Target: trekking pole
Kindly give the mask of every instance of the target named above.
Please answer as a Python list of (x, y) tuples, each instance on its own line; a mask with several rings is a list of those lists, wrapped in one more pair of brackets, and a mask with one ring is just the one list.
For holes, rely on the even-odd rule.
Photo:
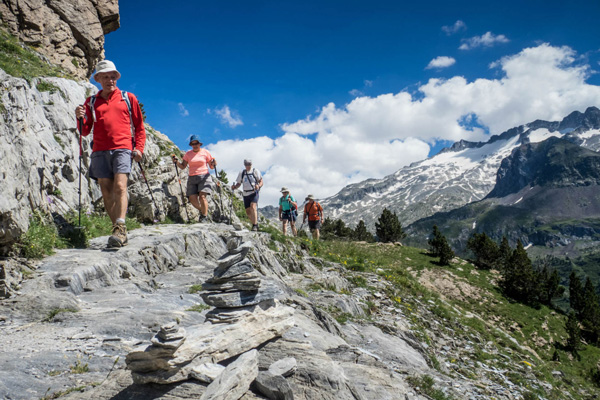
[(82, 165), (82, 138), (83, 122), (83, 118), (78, 118), (79, 138), (79, 183), (78, 187), (79, 201), (78, 212), (79, 216), (78, 223), (78, 228), (81, 228), (81, 198), (82, 194), (81, 187)]
[(220, 207), (221, 220), (223, 220), (224, 215), (224, 212), (222, 200), (222, 189), (219, 180), (216, 166), (215, 164), (214, 173), (215, 171), (215, 176), (217, 188), (217, 191), (219, 195), (220, 204), (221, 208)]
[(186, 211), (187, 216), (189, 224), (191, 221), (188, 210), (187, 205), (182, 187), (179, 171), (176, 160), (175, 159), (175, 154), (172, 154), (172, 160), (174, 164), (180, 188), (182, 199), (182, 203)]
[(141, 164), (141, 162), (138, 162), (139, 167), (144, 180), (150, 193), (152, 200), (156, 210), (154, 214), (155, 214), (155, 218), (157, 215), (160, 216), (160, 210), (158, 206), (154, 197), (148, 181), (145, 174), (144, 170)]

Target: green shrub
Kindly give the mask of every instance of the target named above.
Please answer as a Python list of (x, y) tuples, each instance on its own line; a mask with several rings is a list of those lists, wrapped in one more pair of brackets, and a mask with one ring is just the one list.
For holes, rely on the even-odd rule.
[(65, 247), (64, 241), (60, 238), (56, 227), (50, 218), (43, 215), (36, 211), (30, 216), (29, 227), (26, 233), (22, 235), (19, 241), (15, 246), (17, 253), (25, 258), (40, 259), (47, 255), (53, 254), (55, 248), (61, 248)]
[(191, 286), (188, 291), (189, 294), (194, 294), (199, 292), (202, 291), (202, 285), (200, 284), (195, 284)]
[(203, 311), (211, 308), (211, 307), (205, 304), (197, 304), (187, 309), (186, 310), (186, 311), (199, 312), (199, 313), (203, 312)]

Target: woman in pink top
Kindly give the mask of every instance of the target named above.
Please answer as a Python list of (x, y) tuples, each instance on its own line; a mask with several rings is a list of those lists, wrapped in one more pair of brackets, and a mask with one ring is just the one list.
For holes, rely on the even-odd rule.
[(179, 168), (184, 169), (189, 165), (189, 176), (187, 184), (186, 193), (192, 205), (200, 211), (199, 222), (203, 222), (208, 221), (207, 212), (208, 214), (208, 204), (206, 196), (212, 194), (212, 178), (209, 171), (209, 166), (212, 170), (216, 167), (217, 163), (208, 150), (201, 148), (202, 144), (199, 140), (199, 135), (191, 135), (189, 144), (193, 147), (183, 157), (181, 164), (178, 159), (173, 155), (173, 159)]

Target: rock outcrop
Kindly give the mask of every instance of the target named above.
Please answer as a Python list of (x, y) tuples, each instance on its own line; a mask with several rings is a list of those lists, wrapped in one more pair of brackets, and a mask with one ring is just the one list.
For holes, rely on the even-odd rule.
[(250, 240), (242, 244), (243, 234), (234, 231), (232, 236), (227, 242), (228, 252), (219, 259), (212, 278), (205, 282), (204, 287), (208, 286), (211, 290), (201, 295), (206, 304), (219, 307), (209, 313), (205, 324), (188, 327), (186, 332), (172, 323), (162, 327), (153, 339), (150, 346), (131, 352), (126, 359), (127, 366), (132, 372), (134, 382), (168, 384), (188, 379), (202, 373), (213, 365), (252, 350), (273, 339), (280, 336), (294, 325), (293, 308), (283, 306), (274, 300), (279, 292), (275, 283), (263, 284), (264, 280), (245, 258), (254, 246)]
[(6, 24), (11, 32), (26, 44), (35, 48), (52, 63), (59, 66), (72, 75), (84, 80), (90, 77), (98, 61), (104, 59), (104, 35), (114, 31), (119, 28), (119, 13), (118, 0), (5, 0), (0, 3), (0, 20)]
[[(246, 389), (241, 398), (247, 400), (275, 396), (298, 399), (403, 399), (407, 394), (419, 399), (402, 374), (420, 371), (432, 373), (421, 353), (396, 334), (387, 334), (374, 327), (340, 326), (325, 310), (324, 303), (318, 306), (299, 296), (289, 287), (300, 275), (287, 272), (301, 269), (313, 276), (332, 276), (332, 270), (321, 271), (302, 250), (275, 252), (269, 249), (269, 234), (233, 230), (232, 226), (221, 224), (151, 226), (132, 231), (128, 246), (116, 252), (103, 251), (106, 237), (95, 239), (88, 250), (61, 250), (30, 268), (29, 279), (11, 282), (18, 286), (9, 299), (0, 301), (0, 363), (7, 368), (0, 369), (0, 398), (26, 399), (39, 398), (82, 386), (83, 392), (71, 390), (64, 399), (198, 399), (219, 392), (230, 383)], [(273, 287), (270, 297), (252, 305), (201, 311), (202, 297), (210, 299), (218, 293), (243, 292), (248, 288), (248, 279), (239, 289), (233, 274), (228, 282), (214, 282), (215, 276), (238, 270), (248, 262), (252, 268), (250, 282), (258, 278), (258, 288)], [(245, 368), (242, 374), (234, 365), (241, 357), (253, 359), (256, 352), (258, 368)], [(203, 283), (209, 290), (200, 297), (189, 289)], [(85, 368), (88, 372), (80, 374), (69, 372)], [(8, 269), (20, 269), (21, 265), (9, 264)], [(344, 279), (339, 276), (333, 281), (343, 284)], [(218, 291), (210, 285), (223, 285)]]

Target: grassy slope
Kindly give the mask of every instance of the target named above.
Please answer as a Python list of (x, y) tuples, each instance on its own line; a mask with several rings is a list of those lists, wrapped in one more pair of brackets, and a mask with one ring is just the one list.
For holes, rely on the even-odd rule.
[[(290, 239), (278, 235), (275, 239), (282, 242), (297, 241), (309, 248), (312, 255), (344, 265), (348, 271), (348, 278), (356, 286), (365, 287), (366, 280), (360, 277), (376, 274), (391, 285), (386, 294), (402, 314), (408, 317), (421, 340), (430, 345), (432, 365), (449, 364), (450, 375), (476, 378), (484, 376), (490, 380), (499, 379), (489, 370), (498, 369), (504, 371), (512, 383), (521, 387), (522, 391), (536, 393), (548, 399), (583, 399), (599, 390), (590, 380), (589, 372), (600, 359), (600, 348), (583, 344), (578, 361), (561, 348), (566, 339), (564, 315), (546, 307), (536, 309), (512, 302), (503, 297), (495, 284), (498, 277), (496, 271), (480, 271), (468, 262), (460, 260), (449, 267), (441, 267), (423, 250), (413, 247), (329, 241), (313, 242), (307, 239)], [(436, 338), (444, 334), (454, 338), (459, 337), (469, 344), (465, 349), (457, 350), (456, 356), (441, 355), (435, 345)], [(450, 280), (458, 290), (448, 292), (436, 287), (435, 278), (441, 276)], [(552, 389), (541, 387), (538, 381), (552, 384)], [(552, 361), (555, 350), (561, 361)], [(350, 316), (338, 316), (338, 322), (342, 322)], [(431, 324), (432, 319), (441, 323)], [(563, 373), (561, 378), (556, 371)]]

